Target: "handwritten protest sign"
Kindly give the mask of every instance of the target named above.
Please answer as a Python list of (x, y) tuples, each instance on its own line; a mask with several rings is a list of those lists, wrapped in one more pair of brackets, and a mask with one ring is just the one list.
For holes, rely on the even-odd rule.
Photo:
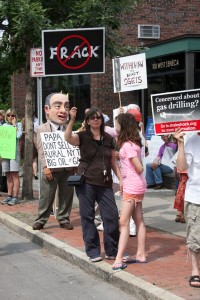
[(122, 92), (142, 89), (146, 89), (147, 87), (147, 80), (146, 61), (146, 57), (144, 53), (140, 54), (139, 54), (123, 57), (121, 57), (117, 58), (118, 64), (117, 71), (116, 68), (115, 59), (112, 60), (113, 68), (113, 77), (114, 89), (114, 93), (118, 92)]
[(200, 130), (200, 89), (194, 89), (196, 90), (177, 91), (179, 92), (157, 94), (151, 95), (152, 110), (153, 114), (155, 133), (158, 134), (167, 134), (175, 132), (178, 127), (182, 128), (183, 132), (187, 132), (198, 131)]
[(0, 157), (4, 158), (5, 159), (15, 159), (16, 157), (16, 128), (12, 126), (0, 126)]
[(41, 134), (41, 138), (43, 147), (44, 155), (46, 162), (48, 168), (54, 168), (73, 167), (77, 167), (79, 163), (80, 154), (80, 150), (77, 146), (73, 146), (68, 143), (64, 140), (64, 132), (57, 131), (55, 132), (42, 132)]

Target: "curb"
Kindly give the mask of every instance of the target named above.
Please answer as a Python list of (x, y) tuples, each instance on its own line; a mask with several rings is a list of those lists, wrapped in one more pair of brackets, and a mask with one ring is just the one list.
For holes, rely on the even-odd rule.
[(13, 231), (52, 253), (52, 254), (57, 256), (77, 266), (88, 273), (91, 273), (96, 276), (129, 294), (132, 294), (139, 299), (144, 300), (186, 300), (183, 298), (175, 295), (161, 288), (155, 286), (133, 275), (126, 272), (116, 271), (112, 271), (110, 265), (104, 261), (99, 262), (94, 264), (89, 261), (85, 253), (58, 240), (42, 232), (33, 230), (32, 227), (20, 221), (13, 217), (2, 212), (0, 212), (0, 222), (6, 226)]

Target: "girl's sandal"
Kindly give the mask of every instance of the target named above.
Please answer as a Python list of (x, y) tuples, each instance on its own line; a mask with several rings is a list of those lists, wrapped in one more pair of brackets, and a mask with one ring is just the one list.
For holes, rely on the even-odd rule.
[(122, 270), (126, 268), (128, 266), (124, 263), (115, 263), (112, 265), (112, 269), (115, 270)]
[(194, 288), (200, 288), (200, 276), (196, 275), (192, 276), (191, 276), (189, 280), (189, 285)]

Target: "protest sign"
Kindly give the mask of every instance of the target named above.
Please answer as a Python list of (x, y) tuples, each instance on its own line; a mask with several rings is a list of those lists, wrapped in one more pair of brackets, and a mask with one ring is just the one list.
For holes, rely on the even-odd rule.
[(154, 121), (155, 134), (165, 134), (174, 133), (176, 129), (180, 127), (184, 132), (200, 131), (200, 89), (194, 89), (196, 90), (176, 91), (178, 92), (157, 94), (151, 95), (151, 100), (153, 117)]
[(147, 80), (146, 61), (146, 57), (144, 53), (140, 54), (123, 57), (116, 58), (112, 60), (113, 68), (113, 77), (114, 89), (114, 93), (121, 92), (136, 90), (142, 89), (146, 89), (147, 87)]
[(15, 159), (16, 157), (16, 127), (10, 126), (0, 126), (0, 157), (1, 157), (5, 159)]
[(57, 131), (55, 132), (43, 132), (41, 133), (41, 137), (43, 148), (44, 155), (46, 162), (48, 168), (54, 168), (73, 167), (77, 167), (79, 163), (80, 154), (80, 150), (77, 146), (73, 146), (64, 140), (64, 132)]
[(42, 32), (42, 48), (44, 59), (44, 70), (45, 76), (56, 76), (86, 74), (90, 74), (105, 73), (105, 27), (98, 27), (96, 28), (80, 28), (76, 29), (74, 28), (66, 29), (44, 30)]

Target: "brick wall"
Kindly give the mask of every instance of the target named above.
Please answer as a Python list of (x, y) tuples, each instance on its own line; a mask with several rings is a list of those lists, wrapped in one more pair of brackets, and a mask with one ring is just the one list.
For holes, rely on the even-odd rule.
[[(140, 47), (142, 42), (145, 46), (157, 42), (157, 40), (142, 39), (138, 39), (138, 24), (154, 24), (160, 26), (160, 38), (158, 41), (166, 40), (187, 34), (200, 34), (200, 9), (199, 0), (167, 0), (169, 1), (161, 0), (145, 0), (140, 2), (140, 3), (135, 10), (131, 11), (122, 18), (122, 25), (120, 31), (122, 45), (128, 45), (134, 47)], [(112, 109), (118, 107), (119, 102), (118, 99), (118, 95), (113, 93), (112, 67), (111, 63), (111, 59), (106, 59), (106, 71), (104, 75), (91, 75), (91, 104), (94, 100), (95, 103), (110, 115), (112, 115)], [(126, 105), (130, 103), (137, 103), (138, 92), (121, 93), (122, 103)]]

